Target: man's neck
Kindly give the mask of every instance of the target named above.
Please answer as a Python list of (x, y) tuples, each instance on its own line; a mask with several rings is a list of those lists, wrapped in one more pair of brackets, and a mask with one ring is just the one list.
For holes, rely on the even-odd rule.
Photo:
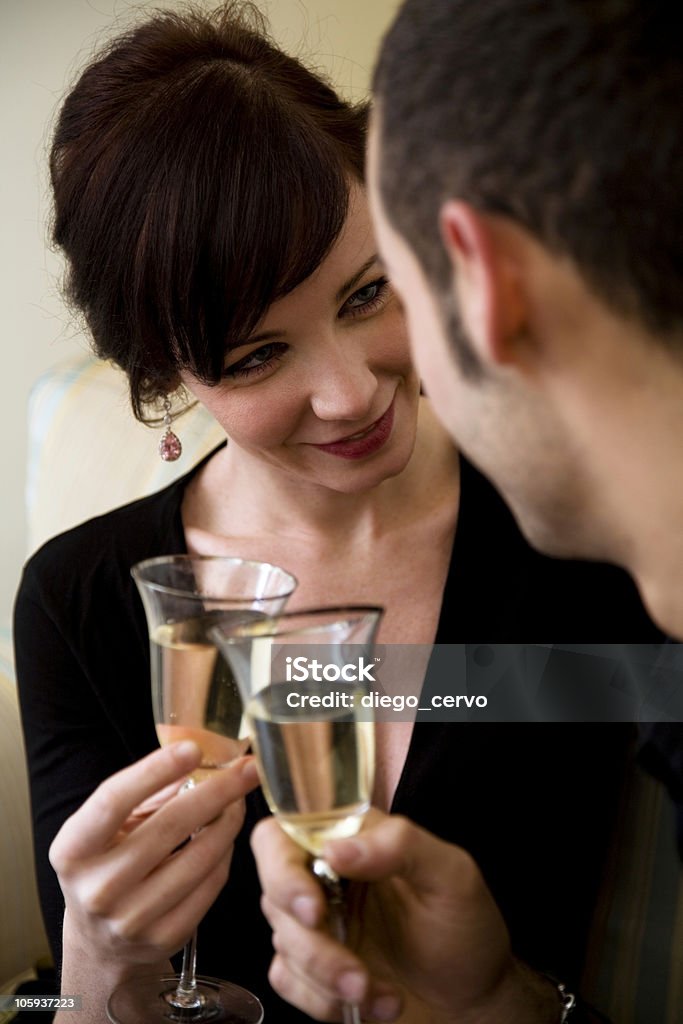
[(581, 437), (595, 491), (594, 518), (606, 559), (623, 566), (634, 576), (651, 616), (671, 635), (683, 640), (683, 359), (676, 358), (654, 339), (634, 356), (626, 338), (621, 347), (621, 362), (614, 353), (611, 376), (606, 370), (604, 382), (590, 389), (584, 385), (586, 398), (574, 406), (574, 427)]

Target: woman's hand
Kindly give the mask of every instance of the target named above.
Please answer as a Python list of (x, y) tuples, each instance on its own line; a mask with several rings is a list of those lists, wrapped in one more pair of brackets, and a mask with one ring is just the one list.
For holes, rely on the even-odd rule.
[(287, 838), (274, 820), (260, 823), (251, 838), (264, 892), (263, 909), (273, 928), (274, 958), (269, 975), (274, 988), (285, 998), (318, 1020), (340, 1020), (340, 1000), (360, 1002), (363, 1019), (442, 1023), (489, 1024), (503, 1020), (508, 1024), (554, 1024), (559, 1018), (559, 999), (552, 986), (513, 960), (506, 926), (476, 864), (463, 849), (442, 841), (403, 818), (372, 812), (363, 831), (353, 839), (328, 843), (324, 857), (341, 876), (371, 883), (364, 887), (351, 887), (349, 895), (357, 925), (350, 941), (358, 950), (357, 954), (339, 944), (325, 931), (325, 897), (311, 875), (306, 854)]
[(62, 827), (51, 847), (50, 858), (65, 896), (63, 991), (83, 995), (98, 1013), (86, 1019), (101, 1019), (108, 992), (125, 976), (168, 968), (168, 957), (183, 946), (227, 880), (234, 841), (245, 817), (243, 797), (259, 782), (252, 758), (242, 758), (194, 788), (178, 793), (183, 781), (200, 763), (200, 750), (193, 742), (182, 742), (158, 751), (107, 779)]

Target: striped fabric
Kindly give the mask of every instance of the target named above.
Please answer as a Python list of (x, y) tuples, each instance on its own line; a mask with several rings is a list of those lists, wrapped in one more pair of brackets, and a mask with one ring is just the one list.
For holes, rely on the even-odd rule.
[(24, 749), (14, 683), (6, 674), (0, 674), (0, 803), (2, 823), (0, 833), (0, 992), (11, 991), (12, 979), (30, 969), (39, 958), (49, 953), (40, 913), (34, 875), (28, 788)]
[(0, 625), (0, 676), (4, 676), (10, 678), (14, 678), (14, 671), (11, 630), (8, 624)]
[(190, 469), (194, 463), (226, 437), (221, 429), (202, 407), (193, 407), (175, 422), (174, 430), (182, 439), (183, 454), (176, 463), (164, 463), (156, 452), (162, 429), (152, 429), (135, 421), (130, 410), (125, 376), (115, 368), (90, 356), (83, 356), (51, 370), (38, 379), (32, 390), (29, 403), (29, 442), (26, 499), (27, 509), (28, 548), (31, 553), (45, 540), (87, 519), (159, 489)]
[(615, 1024), (683, 1024), (683, 872), (676, 849), (673, 806), (663, 786), (635, 765), (632, 776), (625, 787), (618, 828), (601, 900), (594, 917), (593, 939), (582, 987), (585, 997), (606, 1013)]

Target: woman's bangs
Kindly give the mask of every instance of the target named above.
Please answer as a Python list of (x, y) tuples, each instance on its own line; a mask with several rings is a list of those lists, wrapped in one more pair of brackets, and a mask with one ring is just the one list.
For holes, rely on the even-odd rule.
[[(173, 330), (178, 360), (206, 384), (220, 381), (226, 351), (249, 335), (275, 300), (290, 292), (317, 269), (341, 232), (347, 213), (351, 170), (345, 164), (345, 155), (331, 137), (295, 108), (266, 92), (260, 94), (252, 88), (242, 109), (233, 101), (222, 125), (213, 125), (213, 139), (203, 138), (203, 154), (192, 153), (193, 162), (202, 168), (192, 176), (195, 201), (186, 201), (185, 208), (192, 210), (196, 259), (186, 278), (184, 301), (178, 306)], [(187, 231), (177, 224), (176, 240), (187, 253)], [(222, 166), (240, 169), (227, 177), (215, 170)]]

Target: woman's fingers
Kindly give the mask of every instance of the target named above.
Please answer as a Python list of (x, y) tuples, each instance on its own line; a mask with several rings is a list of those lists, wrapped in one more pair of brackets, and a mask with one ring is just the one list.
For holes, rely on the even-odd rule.
[(240, 800), (258, 784), (258, 777), (253, 758), (244, 758), (232, 763), (195, 787), (181, 792), (171, 801), (165, 804), (155, 815), (151, 816), (132, 833), (127, 842), (128, 855), (133, 859), (138, 869), (144, 872), (154, 869), (163, 857), (168, 856), (191, 835), (203, 828), (224, 812), (232, 804)]
[(178, 794), (179, 786), (178, 781), (174, 780), (138, 805), (130, 814), (123, 827), (124, 831), (131, 831), (138, 826), (152, 814), (159, 810), (166, 803)]
[(178, 783), (199, 765), (201, 758), (199, 747), (191, 741), (184, 741), (155, 752), (112, 776), (100, 785), (79, 809), (65, 822), (53, 843), (50, 852), (50, 860), (56, 870), (65, 869), (73, 862), (77, 862), (100, 851), (111, 843), (128, 818), (141, 803), (174, 781)]
[(183, 897), (179, 898), (179, 892), (169, 894), (166, 908), (142, 906), (134, 898), (109, 919), (108, 928), (111, 944), (115, 947), (119, 945), (138, 961), (142, 950), (146, 961), (154, 961), (164, 956), (171, 956), (183, 946), (212, 905), (226, 881), (230, 859), (229, 854), (201, 878), (196, 878), (190, 889), (183, 887)]
[[(232, 844), (243, 820), (242, 797), (259, 782), (252, 757), (239, 760), (195, 788), (178, 794), (129, 834), (121, 834), (121, 816), (129, 817), (132, 800), (149, 795), (145, 788), (156, 791), (169, 771), (176, 773), (178, 785), (188, 772), (177, 770), (196, 767), (197, 757), (194, 750), (169, 758), (167, 748), (148, 757), (108, 780), (66, 824), (54, 842), (50, 857), (70, 902), (75, 902), (87, 914), (98, 918), (137, 919), (132, 928), (141, 928), (154, 917), (166, 913), (192, 891), (197, 882), (223, 861), (224, 874)], [(97, 822), (97, 812), (103, 809), (108, 823)], [(194, 842), (184, 847), (189, 837), (201, 829)], [(140, 773), (147, 773), (146, 787), (141, 782)], [(138, 909), (130, 911), (134, 900)], [(96, 839), (105, 846), (97, 848)]]
[(189, 897), (196, 912), (199, 901), (200, 886), (210, 879), (207, 909), (227, 880), (234, 840), (243, 822), (243, 803), (231, 805), (172, 856), (159, 865), (145, 880), (144, 886), (138, 886), (123, 894), (116, 906), (116, 928), (131, 939), (145, 933), (151, 922), (171, 914)]

